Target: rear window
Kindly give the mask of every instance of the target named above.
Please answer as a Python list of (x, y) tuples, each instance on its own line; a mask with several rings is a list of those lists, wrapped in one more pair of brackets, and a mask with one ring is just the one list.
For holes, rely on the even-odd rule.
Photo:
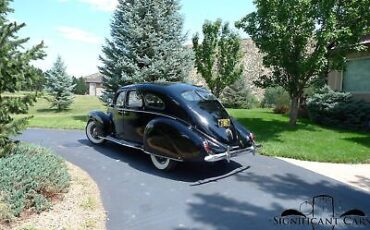
[(182, 97), (188, 101), (196, 101), (194, 102), (201, 101), (210, 101), (217, 100), (217, 98), (211, 93), (207, 91), (195, 90), (193, 91), (187, 91), (181, 94)]

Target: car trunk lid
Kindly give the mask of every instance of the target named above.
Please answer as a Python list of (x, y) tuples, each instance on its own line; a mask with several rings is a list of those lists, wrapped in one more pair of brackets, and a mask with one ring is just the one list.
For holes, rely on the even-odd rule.
[(224, 144), (234, 146), (238, 145), (239, 135), (234, 126), (229, 115), (219, 101), (215, 100), (205, 100), (203, 101), (199, 101), (194, 103), (190, 106), (193, 111), (195, 123), (197, 128)]

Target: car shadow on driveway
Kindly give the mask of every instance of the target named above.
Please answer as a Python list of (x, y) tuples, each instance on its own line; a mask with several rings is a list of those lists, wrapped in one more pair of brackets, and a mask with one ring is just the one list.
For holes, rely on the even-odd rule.
[[(313, 182), (306, 181), (299, 176), (292, 174), (273, 175), (265, 176), (249, 172), (249, 173), (236, 176), (238, 182), (251, 186), (253, 185), (257, 187), (261, 197), (257, 197), (247, 189), (244, 191), (246, 196), (235, 197), (217, 193), (195, 193), (194, 195), (199, 202), (188, 203), (187, 213), (197, 225), (201, 224), (207, 226), (212, 226), (208, 229), (221, 230), (246, 229), (292, 229), (296, 230), (301, 229), (334, 229), (326, 225), (314, 228), (311, 224), (280, 224), (274, 221), (274, 217), (279, 217), (287, 209), (295, 209), (300, 210), (302, 204), (306, 203), (306, 201), (311, 202), (314, 196), (325, 194), (332, 196), (334, 200), (333, 206), (323, 206), (323, 208), (334, 208), (338, 223), (341, 223), (340, 215), (347, 211), (355, 208), (363, 211), (367, 214), (370, 214), (369, 205), (370, 197), (368, 193), (352, 189), (346, 185), (325, 180), (320, 180)], [(335, 229), (369, 229), (369, 225), (353, 224)], [(182, 230), (186, 229), (199, 230), (204, 228), (183, 228), (179, 227), (174, 230)]]
[(110, 142), (106, 142), (103, 146), (93, 145), (86, 139), (77, 140), (80, 144), (92, 147), (98, 152), (117, 161), (122, 162), (137, 170), (150, 174), (173, 180), (193, 183), (199, 181), (203, 181), (212, 178), (224, 176), (244, 166), (234, 161), (230, 161), (230, 163), (225, 162), (207, 163), (192, 163), (182, 162), (178, 164), (174, 170), (167, 172), (158, 170), (153, 166), (149, 156), (142, 151), (135, 149), (123, 146)]

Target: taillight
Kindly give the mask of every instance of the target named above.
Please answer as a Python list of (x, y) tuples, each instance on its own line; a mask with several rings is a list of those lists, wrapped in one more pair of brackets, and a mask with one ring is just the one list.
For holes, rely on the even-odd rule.
[(209, 154), (212, 154), (212, 151), (210, 146), (208, 142), (209, 141), (204, 141), (203, 143), (203, 147), (205, 151)]

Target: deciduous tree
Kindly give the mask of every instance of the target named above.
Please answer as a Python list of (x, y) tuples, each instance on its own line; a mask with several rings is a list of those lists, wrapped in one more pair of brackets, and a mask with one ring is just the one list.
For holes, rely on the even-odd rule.
[(240, 39), (238, 35), (230, 29), (228, 23), (222, 24), (221, 19), (214, 22), (206, 21), (203, 27), (203, 39), (201, 43), (199, 43), (199, 34), (196, 34), (193, 38), (193, 48), (195, 55), (195, 66), (199, 74), (203, 77), (213, 94), (217, 97), (219, 97), (226, 86), (233, 84), (236, 80), (242, 76), (243, 70), (241, 63), (241, 48)]
[(84, 78), (83, 77), (77, 78), (73, 76), (72, 79), (73, 86), (74, 84), (75, 86), (73, 90), (73, 93), (79, 95), (85, 95), (88, 91), (88, 87), (86, 83)]
[(361, 49), (361, 38), (369, 32), (370, 18), (370, 1), (366, 0), (351, 1), (337, 0), (255, 0), (256, 11), (249, 14), (237, 23), (237, 27), (243, 28), (250, 36), (261, 51), (265, 54), (263, 58), (264, 65), (272, 70), (271, 74), (262, 76), (256, 83), (258, 86), (265, 87), (281, 86), (288, 92), (291, 99), (290, 124), (296, 125), (300, 99), (304, 92), (304, 89), (310, 86), (322, 76), (328, 69), (339, 69), (343, 67), (347, 53)]

